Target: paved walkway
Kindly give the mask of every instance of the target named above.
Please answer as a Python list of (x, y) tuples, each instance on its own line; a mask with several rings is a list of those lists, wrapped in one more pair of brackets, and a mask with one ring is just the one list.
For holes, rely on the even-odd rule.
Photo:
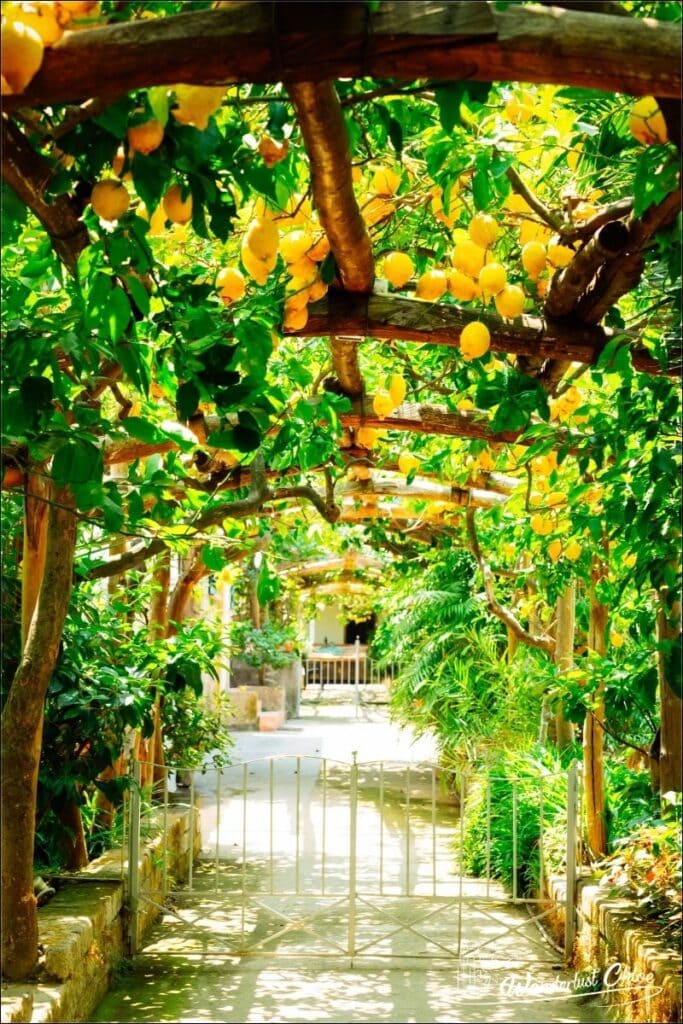
[[(558, 956), (522, 908), (478, 903), (482, 882), (466, 881), (461, 926), (463, 960), (440, 958), (441, 950), (454, 948), (460, 880), (452, 871), (452, 839), (457, 827), (457, 807), (441, 802), (436, 813), (429, 799), (409, 806), (392, 791), (391, 762), (410, 762), (409, 777), (420, 785), (419, 764), (435, 760), (434, 745), (390, 724), (383, 708), (319, 704), (302, 705), (301, 716), (276, 733), (237, 733), (234, 760), (248, 765), (224, 770), (217, 802), (215, 774), (196, 777), (206, 861), (193, 876), (194, 897), (176, 900), (176, 916), (167, 915), (151, 935), (142, 954), (100, 1006), (95, 1021), (326, 1022), (571, 1022), (608, 1020), (606, 1012), (593, 997), (568, 997), (561, 984), (569, 981)], [(355, 752), (359, 763), (383, 761), (380, 801), (377, 795), (377, 768), (360, 768), (358, 815), (358, 888), (370, 894), (381, 877), (383, 896), (361, 899), (354, 908), (356, 942), (376, 955), (351, 961), (342, 953), (347, 947), (350, 906), (344, 890), (348, 884), (348, 775), (344, 766)], [(235, 957), (225, 938), (233, 934), (252, 947), (251, 956)], [(404, 899), (435, 891), (437, 870), (441, 900)], [(311, 919), (311, 896), (326, 879), (325, 897), (315, 904)], [(270, 821), (281, 848), (273, 859)], [(245, 885), (252, 892), (243, 904), (235, 893)], [(257, 759), (279, 755), (275, 769)], [(243, 867), (242, 846), (247, 843), (249, 876)], [(429, 771), (421, 781), (428, 796)]]

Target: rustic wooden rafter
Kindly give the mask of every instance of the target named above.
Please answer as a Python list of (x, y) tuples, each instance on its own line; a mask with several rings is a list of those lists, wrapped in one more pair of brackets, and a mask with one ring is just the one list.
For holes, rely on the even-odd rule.
[(65, 34), (59, 44), (47, 51), (40, 70), (22, 96), (4, 97), (5, 109), (82, 101), (97, 96), (116, 97), (133, 89), (172, 83), (295, 82), (370, 75), (407, 81), (424, 78), (426, 69), (433, 80), (499, 80), (564, 84), (642, 95), (679, 98), (681, 86), (681, 41), (678, 26), (649, 19), (629, 19), (572, 9), (511, 6), (503, 10), (481, 0), (447, 3), (409, 1), (384, 3), (370, 15), (366, 4), (328, 4), (324, 19), (313, 18), (310, 3), (234, 3), (216, 10), (192, 11), (164, 18), (124, 22)]
[[(475, 319), (485, 323), (491, 333), (491, 351), (549, 359), (557, 358), (580, 363), (595, 364), (607, 343), (614, 337), (614, 331), (599, 326), (579, 325), (527, 316), (509, 322), (488, 311), (467, 309), (455, 305), (433, 304), (393, 295), (349, 295), (335, 291), (311, 306), (307, 325), (293, 333), (302, 336), (325, 336), (336, 333), (362, 341), (366, 338), (406, 341), (459, 348), (461, 331), (466, 324)], [(663, 373), (661, 365), (645, 348), (638, 346), (635, 339), (630, 339), (633, 364), (638, 371), (656, 374)], [(673, 376), (678, 376), (678, 367), (670, 367), (666, 372)], [(628, 336), (621, 333), (627, 344)]]

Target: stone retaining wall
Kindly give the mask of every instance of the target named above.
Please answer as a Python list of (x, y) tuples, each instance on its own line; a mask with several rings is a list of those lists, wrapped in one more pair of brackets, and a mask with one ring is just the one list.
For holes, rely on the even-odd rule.
[(656, 1024), (682, 1021), (681, 959), (659, 939), (656, 925), (637, 922), (634, 918), (635, 902), (608, 895), (595, 879), (584, 879), (581, 889), (574, 962), (578, 970), (598, 968), (609, 989), (608, 1003), (617, 1009), (619, 1019), (630, 1024), (649, 1022)]
[[(577, 931), (572, 964), (576, 971), (588, 975), (596, 970), (599, 983), (609, 991), (602, 1001), (615, 1008), (618, 1020), (631, 1024), (677, 1024), (683, 1019), (681, 989), (681, 960), (658, 939), (656, 926), (637, 922), (635, 918), (636, 905), (630, 901), (610, 896), (598, 883), (594, 876), (587, 873), (577, 879)], [(547, 889), (548, 901), (543, 908), (550, 911), (544, 922), (549, 933), (558, 944), (564, 945), (566, 880), (561, 876), (552, 876), (548, 881)]]
[[(125, 955), (128, 931), (125, 908), (127, 853), (115, 848), (93, 861), (85, 870), (70, 878), (38, 913), (39, 939), (44, 949), (39, 978), (35, 984), (19, 983), (2, 985), (2, 1022), (85, 1022), (109, 989), (113, 971)], [(176, 804), (168, 808), (169, 880), (182, 881), (188, 876), (190, 857), (189, 827), (190, 815), (188, 806)], [(163, 837), (159, 836), (144, 844), (139, 864), (141, 892), (148, 895), (161, 890), (163, 874)], [(155, 907), (143, 901), (140, 908), (138, 934), (141, 939), (160, 914)], [(194, 855), (198, 855), (201, 845), (198, 810), (194, 814)]]
[(230, 728), (237, 729), (259, 729), (259, 711), (271, 712), (282, 711), (284, 716), (285, 702), (285, 691), (283, 686), (277, 685), (272, 686), (258, 686), (244, 686), (237, 688), (230, 688), (226, 693), (232, 705), (233, 713), (227, 723)]

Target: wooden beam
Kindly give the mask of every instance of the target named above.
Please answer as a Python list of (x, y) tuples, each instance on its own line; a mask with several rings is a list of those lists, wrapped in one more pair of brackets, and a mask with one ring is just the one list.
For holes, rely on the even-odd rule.
[[(461, 329), (475, 318), (486, 324), (491, 334), (491, 351), (550, 359), (558, 359), (587, 364), (595, 364), (605, 346), (614, 336), (615, 332), (607, 328), (525, 316), (520, 317), (513, 322), (503, 320), (497, 314), (484, 310), (464, 309), (456, 305), (434, 304), (393, 295), (349, 295), (336, 291), (310, 306), (307, 325), (294, 333), (301, 336), (323, 336), (337, 334), (364, 339), (397, 340), (459, 348)], [(641, 372), (660, 374), (664, 372), (656, 359), (632, 339), (631, 353), (634, 367)], [(680, 369), (672, 365), (666, 371), (667, 375), (678, 376)]]
[(514, 81), (553, 83), (642, 95), (679, 98), (681, 87), (681, 43), (679, 25), (647, 19), (628, 19), (571, 9), (510, 6), (503, 11), (482, 0), (447, 2), (385, 2), (372, 14), (365, 3), (332, 3), (313, 9), (310, 3), (232, 3), (219, 9), (188, 12), (165, 18), (142, 19), (64, 34), (58, 45), (46, 50), (41, 69), (22, 95), (3, 97), (4, 109), (78, 102), (93, 97), (116, 97), (133, 89), (179, 82), (200, 84), (320, 81), (332, 78), (369, 76), (407, 81), (428, 77), (437, 80)]
[(368, 481), (350, 482), (342, 486), (338, 493), (342, 498), (357, 497), (369, 501), (374, 497), (385, 496), (434, 503), (442, 503), (457, 506), (467, 506), (472, 504), (478, 507), (494, 507), (507, 502), (507, 496), (497, 492), (492, 492), (477, 488), (469, 488), (438, 484), (427, 480), (415, 480), (410, 486), (404, 482), (374, 479)]
[[(522, 437), (523, 431), (509, 430), (494, 433), (487, 422), (478, 415), (463, 413), (455, 413), (438, 406), (410, 404), (405, 403), (387, 417), (381, 418), (373, 411), (373, 395), (353, 402), (351, 411), (339, 413), (339, 420), (346, 426), (355, 427), (363, 426), (405, 432), (466, 438), (486, 441), (490, 444), (520, 444), (529, 446), (535, 443), (535, 438), (526, 439)], [(567, 443), (576, 446), (583, 438), (580, 434), (557, 428), (555, 448)]]

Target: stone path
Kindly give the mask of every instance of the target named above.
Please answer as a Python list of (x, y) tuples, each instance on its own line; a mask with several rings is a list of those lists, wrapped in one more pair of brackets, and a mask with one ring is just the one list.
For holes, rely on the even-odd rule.
[[(454, 908), (446, 906), (411, 928), (400, 928), (408, 911), (398, 898), (358, 904), (358, 939), (379, 938), (374, 950), (390, 956), (350, 962), (327, 943), (345, 940), (349, 905), (342, 901), (319, 913), (308, 930), (292, 928), (274, 943), (267, 940), (283, 911), (295, 919), (302, 910), (295, 899), (268, 898), (267, 832), (250, 834), (250, 858), (260, 862), (264, 873), (255, 895), (256, 903), (242, 909), (233, 894), (215, 896), (214, 883), (230, 885), (230, 856), (243, 804), (236, 803), (241, 769), (227, 769), (221, 781), (221, 814), (215, 815), (215, 776), (198, 777), (196, 787), (202, 809), (204, 846), (214, 850), (217, 838), (221, 864), (207, 863), (194, 875), (195, 896), (186, 904), (179, 895), (176, 916), (167, 915), (155, 929), (143, 951), (100, 1006), (95, 1021), (350, 1022), (553, 1022), (608, 1021), (606, 1011), (594, 997), (567, 995), (568, 975), (523, 908), (465, 901), (462, 922), (464, 949), (486, 943), (479, 953), (461, 961), (434, 958), (441, 944), (452, 946)], [(305, 895), (307, 872), (319, 871), (319, 821), (315, 813), (319, 757), (349, 762), (354, 750), (360, 762), (373, 760), (427, 762), (435, 759), (434, 747), (389, 723), (384, 709), (303, 704), (300, 717), (276, 733), (236, 733), (235, 763), (275, 754), (303, 756), (285, 791), (277, 784), (278, 836), (287, 834), (287, 823), (300, 818), (295, 805), (305, 809), (305, 857), (300, 861), (301, 891)], [(383, 840), (384, 870), (409, 871), (412, 892), (427, 884), (415, 866), (423, 837), (433, 835), (418, 813), (410, 824), (411, 866), (406, 868), (406, 838), (399, 826)], [(257, 764), (248, 767), (248, 813), (266, 821), (269, 813), (267, 773)], [(361, 793), (359, 805), (359, 850), (370, 850), (377, 804)], [(242, 926), (250, 941), (264, 940), (251, 957), (235, 958), (225, 942), (243, 912)], [(439, 807), (438, 854), (451, 858), (449, 839), (455, 827), (454, 808)], [(332, 789), (328, 798), (328, 821), (341, 812), (348, 794)], [(376, 870), (376, 852), (367, 855), (358, 880)], [(335, 835), (341, 852), (348, 846), (340, 818)], [(465, 891), (476, 897), (483, 883), (470, 880)], [(268, 956), (276, 948), (290, 957)], [(390, 917), (374, 914), (374, 903)], [(458, 880), (453, 876), (453, 894), (457, 896)]]

